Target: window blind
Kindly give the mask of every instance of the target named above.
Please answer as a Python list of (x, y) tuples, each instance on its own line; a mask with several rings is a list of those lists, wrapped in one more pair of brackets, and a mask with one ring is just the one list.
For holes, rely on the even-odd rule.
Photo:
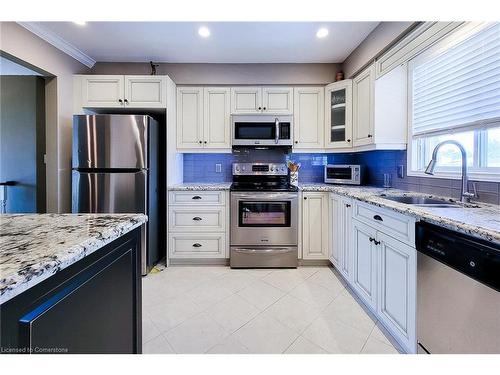
[(483, 127), (500, 123), (500, 23), (496, 23), (487, 27), (436, 55), (432, 57), (417, 59), (412, 63), (411, 75), (412, 83), (412, 127), (413, 135), (429, 134), (451, 129)]

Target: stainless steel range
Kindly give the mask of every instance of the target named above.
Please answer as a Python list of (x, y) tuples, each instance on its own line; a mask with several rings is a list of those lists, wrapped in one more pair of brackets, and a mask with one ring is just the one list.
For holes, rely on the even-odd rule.
[(298, 189), (289, 184), (288, 171), (285, 163), (233, 163), (233, 183), (231, 187), (231, 226), (230, 241), (231, 247), (230, 266), (234, 268), (278, 268), (297, 267), (298, 263)]

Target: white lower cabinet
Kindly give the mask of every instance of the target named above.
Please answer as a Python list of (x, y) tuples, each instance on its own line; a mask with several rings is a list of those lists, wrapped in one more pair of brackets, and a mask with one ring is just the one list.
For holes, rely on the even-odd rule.
[[(414, 228), (415, 220), (411, 217), (394, 213), (383, 209), (331, 193), (329, 201), (330, 217), (330, 243), (329, 260), (342, 275), (353, 290), (397, 341), (406, 352), (416, 353), (416, 249), (410, 245), (415, 243), (414, 231), (401, 230), (405, 228)], [(383, 220), (368, 221), (378, 214)], [(360, 207), (369, 211), (370, 215), (361, 215), (365, 212)], [(398, 217), (388, 217), (389, 213)], [(396, 218), (402, 223), (399, 227)]]
[(330, 247), (329, 258), (332, 263), (337, 269), (347, 280), (351, 280), (352, 274), (352, 258), (350, 249), (351, 237), (352, 203), (351, 199), (331, 193), (330, 196), (330, 230), (328, 231), (330, 236), (329, 241)]
[(376, 234), (376, 230), (367, 225), (356, 220), (352, 220), (352, 235), (353, 269), (352, 286), (359, 296), (372, 310), (376, 310), (377, 304), (377, 300), (376, 296), (377, 290), (377, 247), (375, 242)]
[(192, 259), (225, 258), (229, 257), (228, 242), (229, 213), (226, 204), (227, 200), (227, 191), (169, 191), (168, 223), (168, 251), (170, 260), (181, 259)]
[(171, 259), (180, 258), (225, 258), (226, 238), (225, 234), (221, 233), (211, 234), (213, 233), (199, 233), (195, 234), (177, 233), (169, 234), (169, 239), (170, 255)]
[(330, 230), (329, 231), (329, 244), (330, 248), (329, 253), (329, 259), (334, 266), (340, 271), (340, 257), (342, 246), (342, 236), (343, 232), (342, 228), (342, 221), (340, 209), (341, 204), (341, 200), (340, 196), (334, 194), (330, 194), (329, 207)]
[(415, 324), (416, 318), (415, 314), (416, 308), (416, 249), (409, 246), (382, 233), (378, 232), (376, 237), (380, 242), (379, 246), (378, 305), (377, 309), (378, 317), (407, 351), (412, 353), (416, 351), (416, 329)]
[(302, 202), (302, 255), (303, 259), (316, 260), (326, 260), (329, 258), (328, 253), (328, 215), (328, 193), (318, 192), (304, 192)]

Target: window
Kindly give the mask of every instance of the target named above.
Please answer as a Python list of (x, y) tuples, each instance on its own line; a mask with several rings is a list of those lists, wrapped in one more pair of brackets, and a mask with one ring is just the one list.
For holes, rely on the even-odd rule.
[[(409, 135), (408, 170), (410, 175), (421, 175), (431, 158), (432, 153), (436, 145), (445, 140), (455, 140), (462, 144), (467, 153), (467, 163), (472, 178), (482, 180), (500, 180), (500, 23), (470, 23), (453, 33), (409, 62)], [(445, 145), (439, 152), (435, 176), (444, 177), (457, 177), (460, 173), (461, 160), (459, 151), (454, 145)]]

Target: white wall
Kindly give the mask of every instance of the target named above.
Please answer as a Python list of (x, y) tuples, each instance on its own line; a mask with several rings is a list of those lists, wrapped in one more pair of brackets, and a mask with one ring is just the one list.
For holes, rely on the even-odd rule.
[(1, 50), (30, 65), (32, 69), (44, 71), (44, 75), (53, 75), (53, 79), (47, 82), (46, 89), (46, 104), (47, 118), (46, 124), (47, 138), (46, 144), (47, 150), (47, 211), (52, 212), (69, 212), (71, 208), (71, 135), (73, 107), (72, 103), (73, 81), (73, 74), (88, 72), (88, 68), (14, 22), (0, 22), (0, 46)]

